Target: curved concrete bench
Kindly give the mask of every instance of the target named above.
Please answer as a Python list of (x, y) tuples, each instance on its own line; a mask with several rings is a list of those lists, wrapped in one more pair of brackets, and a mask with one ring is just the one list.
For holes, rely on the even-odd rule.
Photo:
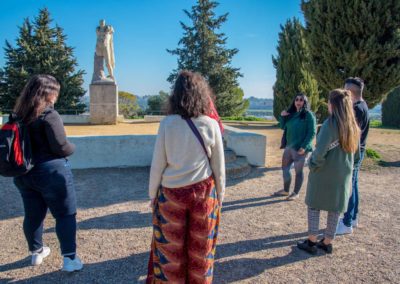
[[(78, 169), (91, 168), (117, 167), (136, 166), (150, 166), (152, 158), (156, 135), (123, 135), (119, 136), (69, 136), (68, 139), (76, 145), (76, 152), (70, 158), (72, 168)], [(244, 131), (231, 127), (225, 126), (224, 140), (229, 148), (235, 151), (237, 155), (246, 157), (250, 165), (257, 166), (265, 166), (266, 136), (254, 133)]]

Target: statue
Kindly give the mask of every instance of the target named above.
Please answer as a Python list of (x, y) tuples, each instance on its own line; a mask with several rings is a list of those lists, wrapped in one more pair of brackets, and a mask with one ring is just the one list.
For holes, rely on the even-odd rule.
[[(96, 33), (97, 37), (95, 54), (94, 59), (94, 71), (92, 79), (92, 83), (97, 81), (110, 82), (110, 83), (115, 81), (113, 72), (115, 65), (114, 57), (113, 40), (113, 36), (114, 30), (111, 25), (105, 25), (105, 20), (100, 20), (100, 25), (96, 29)], [(104, 60), (108, 70), (108, 77), (105, 76), (104, 67)]]

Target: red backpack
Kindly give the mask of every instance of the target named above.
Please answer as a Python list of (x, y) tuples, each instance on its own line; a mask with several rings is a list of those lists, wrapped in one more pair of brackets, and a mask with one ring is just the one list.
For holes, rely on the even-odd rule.
[(25, 174), (33, 168), (33, 162), (29, 132), (26, 124), (17, 118), (15, 114), (10, 114), (9, 121), (4, 125), (2, 127), (0, 131), (0, 175), (8, 177), (16, 177)]

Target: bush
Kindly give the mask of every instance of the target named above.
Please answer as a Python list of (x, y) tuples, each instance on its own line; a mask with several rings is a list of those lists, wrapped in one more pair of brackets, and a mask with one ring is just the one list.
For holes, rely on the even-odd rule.
[(366, 150), (366, 156), (371, 159), (376, 160), (376, 161), (381, 159), (381, 158), (380, 154), (375, 151), (375, 150), (368, 148)]
[(382, 125), (386, 127), (393, 127), (400, 128), (400, 115), (399, 110), (400, 112), (400, 87), (398, 87), (390, 93), (388, 94), (387, 98), (383, 101), (382, 106)]
[(379, 120), (371, 120), (370, 123), (370, 127), (373, 128), (381, 128), (382, 126), (382, 122)]

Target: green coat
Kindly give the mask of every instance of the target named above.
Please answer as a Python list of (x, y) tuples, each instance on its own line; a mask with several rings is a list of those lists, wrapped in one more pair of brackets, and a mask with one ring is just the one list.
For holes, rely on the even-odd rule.
[(328, 117), (323, 124), (317, 137), (317, 141), (316, 148), (312, 154), (309, 164), (310, 171), (309, 176), (305, 202), (310, 207), (316, 209), (335, 212), (345, 212), (347, 209), (348, 201), (351, 194), (351, 186), (354, 155), (343, 150), (340, 145), (335, 148), (328, 150), (331, 143), (338, 140), (338, 128), (336, 122)]
[(308, 111), (306, 113), (305, 119), (300, 119), (300, 112), (295, 113), (284, 117), (280, 116), (280, 125), (282, 129), (286, 129), (286, 137), (287, 143), (286, 147), (291, 148), (297, 151), (301, 148), (305, 149), (306, 152), (311, 152), (313, 149), (312, 143), (316, 133), (316, 121), (315, 117), (312, 112)]

